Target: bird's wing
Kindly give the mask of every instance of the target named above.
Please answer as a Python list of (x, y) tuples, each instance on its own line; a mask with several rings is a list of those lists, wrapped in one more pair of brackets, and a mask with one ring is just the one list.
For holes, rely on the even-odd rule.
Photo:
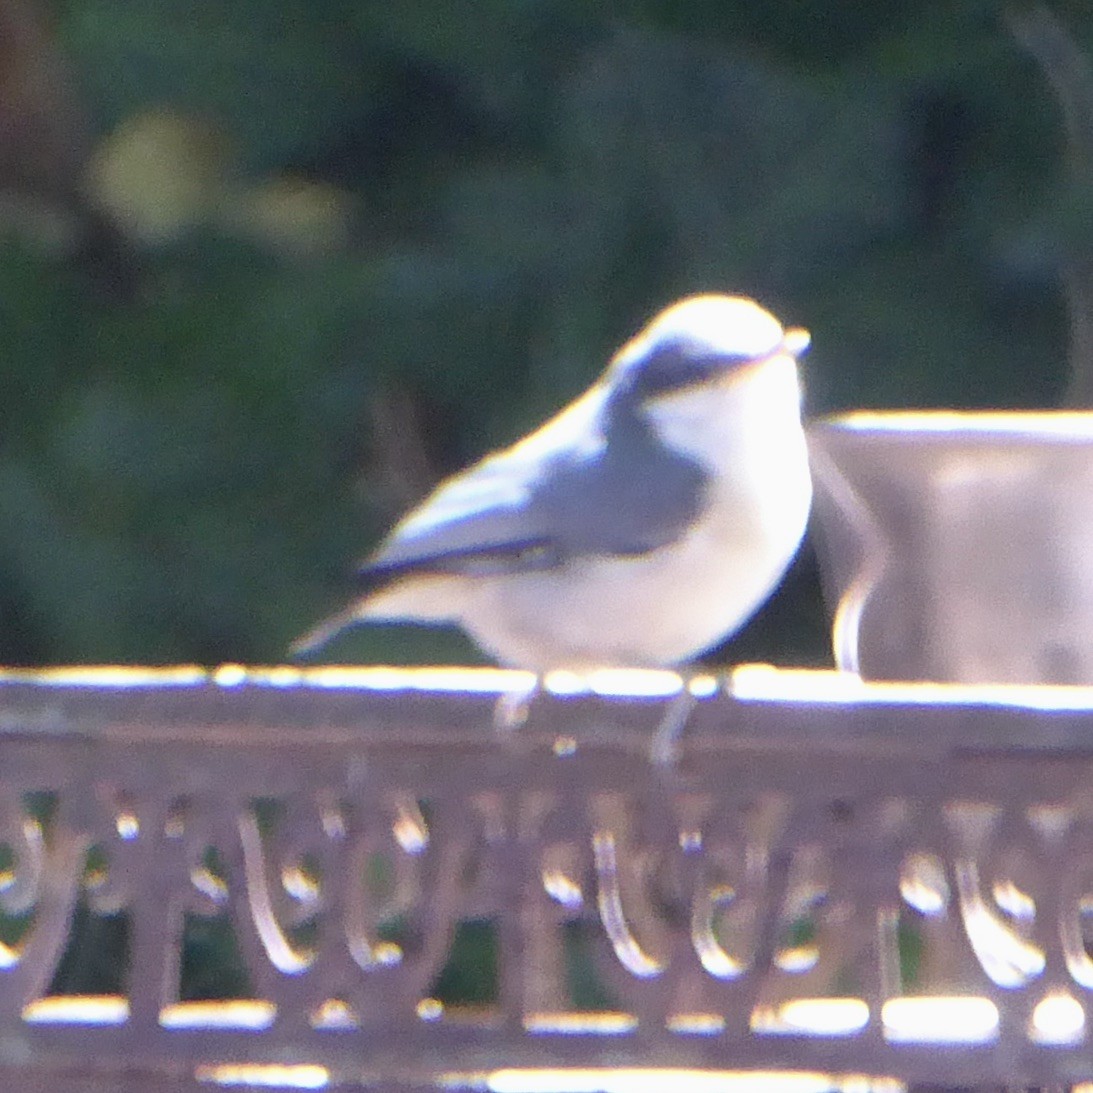
[(600, 414), (603, 399), (594, 391), (524, 441), (445, 482), (395, 529), (359, 572), (366, 589), (412, 573), (453, 573), (476, 576), (550, 569), (580, 555), (637, 555), (674, 541), (702, 510), (706, 476), (694, 462), (657, 444), (647, 429), (629, 421), (627, 429), (606, 439)]
[(533, 489), (505, 476), (494, 475), (487, 462), (444, 484), (394, 530), (358, 572), (366, 586), (410, 571), (487, 573), (534, 565), (555, 564), (548, 556), (549, 538), (546, 528), (536, 521), (529, 500)]
[(606, 393), (597, 386), (525, 439), (442, 483), (424, 502), (406, 516), (358, 571), (365, 588), (410, 572), (488, 572), (502, 569), (557, 564), (551, 553), (549, 527), (535, 511), (534, 495), (546, 469), (566, 454), (594, 454), (604, 443), (599, 422)]

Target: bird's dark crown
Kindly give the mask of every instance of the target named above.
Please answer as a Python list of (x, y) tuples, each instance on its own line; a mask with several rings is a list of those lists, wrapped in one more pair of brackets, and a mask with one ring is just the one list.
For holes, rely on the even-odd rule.
[(696, 386), (723, 377), (733, 369), (756, 361), (756, 357), (745, 354), (728, 354), (716, 351), (703, 342), (681, 336), (656, 343), (641, 359), (627, 363), (621, 384), (630, 399), (639, 402)]

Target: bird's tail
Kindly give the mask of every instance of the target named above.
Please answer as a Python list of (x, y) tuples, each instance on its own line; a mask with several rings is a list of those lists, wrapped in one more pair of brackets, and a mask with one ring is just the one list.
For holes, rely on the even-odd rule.
[(311, 655), (320, 649), (345, 628), (351, 625), (359, 619), (359, 613), (355, 604), (350, 606), (325, 619), (291, 643), (289, 647), (289, 656), (295, 659)]

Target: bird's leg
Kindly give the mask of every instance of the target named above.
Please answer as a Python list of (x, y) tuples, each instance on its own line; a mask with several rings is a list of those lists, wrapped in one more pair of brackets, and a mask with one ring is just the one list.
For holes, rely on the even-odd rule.
[(664, 768), (674, 765), (678, 757), (678, 745), (687, 722), (697, 703), (697, 698), (691, 688), (691, 676), (684, 675), (682, 689), (667, 703), (662, 717), (652, 737), (649, 747), (649, 760), (655, 767)]
[(522, 727), (529, 715), (531, 705), (542, 689), (542, 674), (535, 673), (529, 685), (503, 692), (496, 701), (493, 718), (495, 730), (502, 735), (510, 733)]

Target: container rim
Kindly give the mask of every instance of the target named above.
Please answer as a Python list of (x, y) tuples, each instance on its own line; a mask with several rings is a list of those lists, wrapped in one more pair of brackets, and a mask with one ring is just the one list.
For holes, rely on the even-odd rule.
[(915, 435), (934, 435), (989, 438), (998, 436), (1074, 440), (1093, 439), (1093, 410), (1000, 410), (902, 409), (898, 410), (863, 410), (845, 411), (812, 419), (808, 423), (809, 430), (844, 434)]

